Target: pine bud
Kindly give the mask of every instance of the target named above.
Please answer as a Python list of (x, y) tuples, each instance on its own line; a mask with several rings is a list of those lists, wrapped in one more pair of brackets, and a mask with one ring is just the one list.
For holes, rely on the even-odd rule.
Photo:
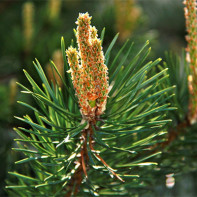
[(79, 102), (80, 108), (81, 108), (81, 112), (85, 119), (90, 121), (104, 113), (105, 108), (107, 100), (109, 86), (108, 81), (108, 69), (104, 62), (104, 55), (103, 53), (100, 39), (98, 39), (97, 28), (90, 26), (91, 18), (88, 13), (80, 14), (76, 23), (78, 25), (77, 30), (76, 37), (77, 35), (78, 50), (70, 46), (66, 52), (67, 56), (73, 83)]
[(24, 3), (23, 8), (23, 29), (24, 41), (25, 45), (24, 47), (26, 51), (29, 51), (31, 49), (33, 33), (34, 31), (33, 23), (34, 15), (34, 7), (33, 3), (29, 2), (25, 2), (27, 3)]
[[(58, 50), (54, 51), (52, 58), (53, 61), (56, 66), (58, 71), (61, 76), (63, 76), (63, 70), (64, 70), (63, 68), (64, 66), (62, 54), (61, 50)], [(53, 83), (54, 85), (57, 82), (60, 87), (62, 87), (62, 81), (60, 77), (56, 71), (55, 70), (53, 71), (50, 64), (47, 64), (46, 68), (48, 77)]]
[(186, 40), (188, 43), (186, 50), (187, 54), (186, 55), (186, 61), (188, 62), (190, 69), (191, 74), (188, 78), (188, 86), (190, 94), (189, 107), (189, 119), (192, 124), (197, 122), (197, 19), (196, 0), (186, 0), (182, 3), (184, 3), (185, 7), (184, 9), (186, 22), (186, 29), (188, 33), (187, 37), (186, 35)]
[(59, 15), (61, 9), (62, 1), (63, 0), (50, 0), (49, 3), (48, 10), (49, 8), (49, 19), (52, 21), (56, 19)]
[(124, 1), (116, 0), (114, 2), (114, 3), (115, 8), (116, 28), (119, 33), (120, 31), (120, 35), (119, 38), (121, 41), (125, 41), (126, 39), (132, 35), (136, 28), (138, 24), (138, 21), (141, 16), (142, 12), (140, 8), (137, 4), (135, 0)]
[(10, 95), (9, 99), (10, 103), (9, 101), (10, 105), (13, 105), (16, 100), (17, 91), (18, 87), (17, 89), (16, 79), (14, 78), (12, 79), (11, 80), (9, 84), (10, 92), (9, 97)]

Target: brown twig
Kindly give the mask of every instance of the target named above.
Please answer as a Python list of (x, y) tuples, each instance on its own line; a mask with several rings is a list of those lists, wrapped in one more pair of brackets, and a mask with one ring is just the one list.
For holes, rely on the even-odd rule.
[(180, 133), (182, 133), (186, 131), (185, 129), (190, 126), (191, 126), (190, 122), (188, 118), (188, 117), (187, 115), (184, 121), (179, 123), (175, 128), (170, 129), (168, 133), (167, 140), (163, 142), (159, 143), (157, 143), (153, 146), (150, 148), (155, 151), (152, 152), (156, 152), (158, 149), (158, 148), (160, 149), (161, 148), (163, 149), (173, 142), (175, 140), (176, 140)]
[(76, 195), (79, 191), (79, 187), (82, 181), (82, 166), (80, 165), (78, 169), (75, 173), (71, 180), (70, 184), (67, 189), (70, 191), (64, 196), (67, 197), (71, 197), (72, 195), (72, 189), (75, 185), (74, 194), (75, 197)]
[(168, 138), (167, 141), (166, 141), (161, 144), (162, 148), (166, 147), (168, 145), (174, 141), (176, 138), (177, 140), (178, 135), (181, 133), (185, 132), (185, 129), (190, 126), (191, 126), (190, 122), (187, 116), (184, 121), (179, 123), (176, 127), (170, 130), (168, 134)]
[(79, 191), (80, 186), (82, 182), (83, 177), (83, 173), (87, 179), (88, 178), (87, 169), (89, 159), (88, 155), (87, 144), (87, 137), (89, 134), (89, 145), (90, 149), (95, 156), (115, 177), (122, 182), (125, 182), (119, 175), (115, 173), (112, 169), (104, 160), (98, 153), (97, 155), (95, 148), (94, 150), (93, 141), (93, 125), (95, 128), (96, 123), (96, 119), (89, 121), (89, 127), (86, 129), (82, 131), (82, 134), (81, 139), (83, 142), (83, 144), (81, 148), (80, 155), (78, 162), (80, 163), (80, 165), (78, 169), (75, 173), (71, 180), (71, 182), (69, 186), (69, 190), (70, 190), (66, 195), (65, 197), (71, 197), (72, 193), (72, 189), (75, 185), (74, 193), (73, 191), (75, 197)]
[(87, 146), (87, 134), (88, 130), (84, 130), (83, 133), (82, 137), (84, 138), (81, 140), (84, 140), (83, 146), (81, 152), (81, 163), (83, 171), (87, 179), (87, 177), (88, 177), (86, 169), (86, 162), (88, 162), (89, 158), (88, 159)]
[(87, 134), (88, 130), (86, 129), (82, 131), (81, 141), (82, 139), (83, 143), (80, 154), (81, 154), (78, 161), (80, 164), (79, 168), (78, 169), (73, 176), (71, 180), (70, 184), (68, 188), (69, 192), (67, 193), (65, 197), (71, 197), (72, 193), (72, 188), (75, 187), (73, 195), (76, 196), (79, 191), (79, 189), (83, 179), (83, 174), (85, 174), (86, 178), (88, 177), (86, 167), (88, 160), (89, 160), (87, 152)]
[(93, 143), (93, 131), (91, 123), (89, 129), (90, 133), (89, 140), (89, 145), (92, 152), (94, 152), (94, 154), (98, 159), (99, 160), (103, 163), (103, 165), (107, 167), (110, 172), (118, 179), (123, 182), (126, 182), (119, 176), (117, 176), (119, 175), (115, 173), (111, 168), (102, 158), (103, 157), (101, 157), (97, 154), (95, 149), (94, 149), (93, 145), (92, 141)]

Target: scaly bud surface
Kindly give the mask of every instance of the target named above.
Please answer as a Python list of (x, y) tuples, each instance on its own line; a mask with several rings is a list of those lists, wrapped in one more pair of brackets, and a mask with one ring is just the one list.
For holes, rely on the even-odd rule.
[(196, 0), (185, 0), (184, 3), (185, 5), (184, 12), (185, 10), (186, 27), (188, 34), (186, 37), (186, 41), (188, 42), (188, 45), (186, 49), (187, 55), (186, 54), (186, 59), (189, 64), (191, 73), (188, 78), (188, 83), (190, 95), (189, 106), (189, 119), (191, 124), (196, 123), (197, 121), (197, 10), (196, 6), (197, 6)]
[(104, 55), (102, 50), (101, 41), (98, 37), (96, 28), (91, 26), (91, 18), (88, 13), (83, 14), (79, 14), (76, 24), (78, 25), (76, 35), (77, 36), (78, 50), (70, 46), (66, 52), (67, 56), (73, 83), (79, 102), (79, 105), (81, 109), (81, 112), (85, 119), (90, 121), (104, 113), (105, 108), (107, 100), (109, 86), (108, 81), (108, 69), (104, 62)]

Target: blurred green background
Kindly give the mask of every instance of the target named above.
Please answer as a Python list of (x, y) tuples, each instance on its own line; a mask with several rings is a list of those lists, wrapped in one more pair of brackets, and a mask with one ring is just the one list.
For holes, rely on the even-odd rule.
[[(164, 51), (171, 50), (179, 54), (186, 45), (185, 38), (185, 23), (183, 9), (182, 0), (122, 0), (59, 0), (37, 0), (33, 1), (11, 0), (1, 0), (0, 3), (0, 196), (6, 196), (4, 189), (7, 171), (13, 170), (14, 161), (21, 156), (10, 149), (16, 145), (13, 140), (16, 135), (12, 128), (20, 125), (21, 123), (14, 119), (13, 115), (22, 116), (30, 112), (15, 102), (18, 100), (26, 101), (33, 104), (33, 100), (26, 95), (20, 94), (20, 90), (16, 83), (16, 81), (29, 86), (21, 70), (26, 69), (34, 78), (38, 79), (32, 65), (32, 61), (37, 58), (43, 66), (47, 73), (49, 78), (53, 78), (48, 62), (51, 58), (58, 65), (60, 70), (62, 62), (59, 50), (61, 36), (64, 37), (66, 45), (70, 45), (71, 39), (75, 39), (72, 29), (77, 27), (75, 22), (78, 16), (79, 12), (88, 12), (92, 17), (92, 24), (96, 26), (100, 35), (103, 27), (107, 28), (103, 45), (105, 49), (118, 31), (120, 34), (119, 39), (113, 51), (114, 55), (118, 51), (119, 47), (128, 39), (135, 42), (135, 50), (139, 49), (146, 40), (150, 40), (152, 48), (151, 59), (160, 57), (164, 58)], [(164, 184), (155, 186), (155, 194), (162, 196), (179, 196), (177, 197), (194, 196), (197, 194), (195, 187), (195, 175), (188, 174), (184, 176), (184, 181), (180, 181), (176, 182), (174, 187), (170, 189), (165, 186), (165, 177), (162, 177)]]

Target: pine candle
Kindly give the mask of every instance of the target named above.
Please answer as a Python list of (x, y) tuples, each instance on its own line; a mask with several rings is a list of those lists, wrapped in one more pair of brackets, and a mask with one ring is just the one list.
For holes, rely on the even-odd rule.
[(101, 41), (98, 37), (96, 28), (91, 26), (91, 18), (88, 13), (80, 14), (76, 23), (78, 25), (76, 35), (77, 36), (78, 52), (76, 48), (71, 47), (70, 46), (66, 52), (68, 58), (68, 62), (70, 67), (69, 73), (70, 71), (71, 73), (73, 83), (78, 99), (81, 112), (85, 119), (92, 120), (96, 117), (104, 113), (107, 100), (109, 86), (108, 81), (108, 69), (104, 62), (104, 55), (102, 50)]
[(191, 124), (196, 123), (197, 121), (197, 11), (196, 4), (197, 6), (196, 0), (185, 0), (184, 2), (185, 6), (184, 11), (185, 11), (186, 25), (186, 29), (188, 33), (186, 37), (186, 41), (188, 42), (188, 45), (186, 49), (187, 54), (186, 55), (186, 59), (189, 64), (190, 70), (190, 74), (188, 77), (188, 83), (190, 96), (189, 105), (189, 119)]

